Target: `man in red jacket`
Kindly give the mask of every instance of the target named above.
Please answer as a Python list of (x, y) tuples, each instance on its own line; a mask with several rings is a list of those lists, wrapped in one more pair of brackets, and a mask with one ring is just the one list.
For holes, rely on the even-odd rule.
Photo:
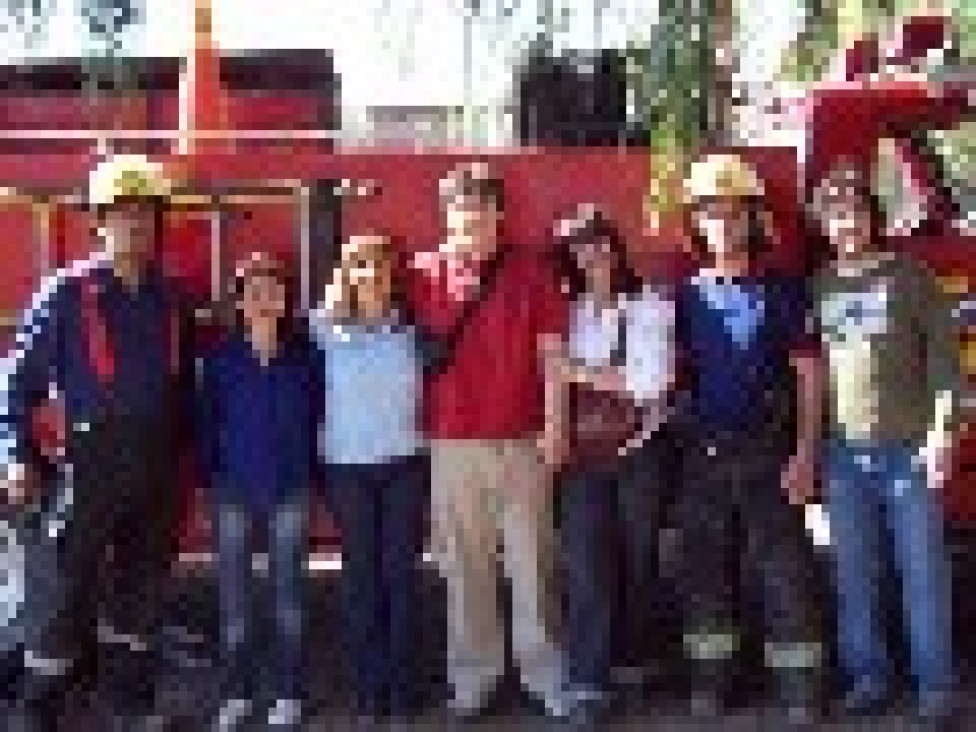
[(550, 481), (536, 444), (545, 422), (540, 345), (547, 335), (563, 331), (566, 308), (552, 272), (536, 257), (504, 242), (499, 230), (503, 209), (502, 182), (478, 164), (456, 169), (441, 182), (441, 202), (446, 230), (438, 251), (422, 253), (416, 259), (424, 324), (440, 354), (428, 360), (425, 426), (431, 440), (434, 549), (448, 589), (448, 676), (454, 692), (450, 707), (457, 716), (469, 718), (482, 712), (504, 668), (504, 639), (497, 583), (499, 558), (503, 561), (512, 592), (513, 652), (527, 690), (544, 704), (549, 715), (560, 718), (570, 712), (563, 660), (553, 642), (547, 619), (552, 538)]

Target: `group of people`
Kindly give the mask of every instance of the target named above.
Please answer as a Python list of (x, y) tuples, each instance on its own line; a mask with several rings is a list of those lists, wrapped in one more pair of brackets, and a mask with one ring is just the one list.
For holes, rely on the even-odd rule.
[[(956, 705), (948, 573), (936, 487), (950, 453), (958, 380), (947, 310), (923, 267), (884, 247), (878, 207), (865, 171), (839, 163), (812, 192), (809, 207), (830, 245), (815, 276), (800, 279), (756, 271), (767, 239), (761, 182), (741, 157), (712, 154), (695, 163), (685, 185), (700, 269), (677, 284), (643, 279), (631, 265), (622, 232), (607, 212), (587, 203), (555, 223), (550, 247), (535, 252), (502, 235), (505, 198), (502, 180), (481, 164), (461, 165), (442, 180), (439, 192), (444, 229), (438, 248), (408, 258), (390, 235), (376, 230), (349, 236), (318, 306), (296, 316), (289, 269), (260, 252), (235, 264), (232, 325), (212, 347), (193, 353), (181, 304), (155, 262), (154, 247), (168, 189), (163, 175), (145, 160), (118, 156), (94, 171), (91, 196), (105, 250), (51, 281), (27, 313), (11, 363), (3, 420), (8, 501), (28, 507), (40, 500), (45, 455), (32, 435), (32, 416), (42, 404), (58, 405), (66, 431), (59, 459), (70, 464), (75, 515), (63, 538), (63, 580), (52, 622), (28, 625), (21, 642), (25, 670), (19, 697), (49, 729), (69, 729), (58, 721), (85, 683), (100, 677), (141, 720), (154, 701), (153, 675), (176, 503), (174, 444), (189, 423), (211, 498), (219, 591), (222, 686), (214, 729), (236, 729), (260, 716), (274, 729), (300, 728), (306, 655), (305, 555), (310, 501), (321, 491), (342, 528), (344, 627), (354, 679), (357, 716), (365, 725), (419, 711), (415, 646), (424, 585), (418, 573), (429, 515), (429, 549), (446, 585), (448, 710), (461, 723), (487, 711), (507, 663), (499, 565), (510, 589), (510, 648), (524, 687), (552, 719), (594, 725), (611, 710), (615, 633), (623, 622), (635, 641), (655, 632), (649, 595), (663, 514), (672, 514), (678, 540), (681, 641), (696, 711), (722, 704), (723, 685), (736, 674), (745, 598), (762, 608), (764, 655), (789, 724), (812, 724), (820, 707), (825, 647), (808, 598), (810, 564), (801, 513), (821, 472), (833, 536), (843, 707), (849, 714), (881, 713), (892, 699), (894, 665), (883, 635), (887, 598), (879, 592), (885, 532), (891, 533), (901, 584), (917, 711), (934, 724), (951, 723)], [(256, 536), (267, 534), (269, 634), (257, 626), (251, 558)], [(621, 603), (607, 552), (622, 543), (628, 588)]]

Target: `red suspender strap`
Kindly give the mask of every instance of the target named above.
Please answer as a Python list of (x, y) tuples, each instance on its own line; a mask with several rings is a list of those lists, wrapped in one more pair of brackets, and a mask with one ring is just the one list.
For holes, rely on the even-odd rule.
[(62, 400), (58, 398), (52, 399), (48, 398), (32, 410), (30, 427), (32, 440), (43, 457), (50, 462), (56, 462), (63, 454), (67, 441), (67, 421)]
[[(111, 383), (115, 374), (115, 364), (114, 349), (106, 321), (99, 302), (99, 286), (94, 276), (87, 276), (82, 284), (81, 297), (81, 309), (82, 325), (85, 335), (90, 364), (93, 372), (103, 385)], [(181, 326), (178, 308), (170, 306), (164, 309), (161, 336), (166, 339), (164, 345), (164, 354), (170, 375), (178, 374), (180, 363), (180, 330)]]
[(107, 326), (99, 304), (99, 290), (97, 281), (93, 275), (89, 275), (82, 281), (81, 296), (81, 310), (82, 326), (85, 336), (90, 364), (95, 375), (102, 384), (110, 383), (114, 379), (115, 365), (114, 352)]

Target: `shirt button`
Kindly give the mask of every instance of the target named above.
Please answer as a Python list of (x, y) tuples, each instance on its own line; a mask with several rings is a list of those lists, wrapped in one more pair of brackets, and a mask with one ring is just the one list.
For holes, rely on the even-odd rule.
[(707, 446), (706, 452), (709, 457), (713, 457), (717, 454), (717, 450), (715, 446), (711, 444)]

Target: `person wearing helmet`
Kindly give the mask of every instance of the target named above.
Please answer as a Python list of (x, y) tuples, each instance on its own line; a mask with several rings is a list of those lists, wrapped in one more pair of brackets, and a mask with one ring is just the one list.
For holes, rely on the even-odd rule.
[(90, 175), (89, 202), (95, 214), (101, 246), (99, 253), (54, 274), (42, 287), (20, 325), (0, 416), (4, 452), (3, 479), (8, 503), (30, 509), (41, 499), (38, 477), (39, 449), (30, 426), (39, 407), (54, 405), (64, 425), (64, 447), (60, 457), (71, 469), (72, 517), (61, 539), (60, 586), (52, 623), (39, 624), (25, 633), (26, 682), (21, 696), (27, 712), (41, 727), (56, 728), (69, 696), (99, 680), (114, 706), (128, 719), (150, 720), (159, 601), (169, 556), (175, 492), (172, 485), (174, 406), (182, 353), (179, 342), (185, 330), (173, 289), (154, 263), (163, 207), (172, 186), (159, 167), (141, 156), (119, 155), (101, 162)]
[(698, 713), (718, 711), (727, 681), (735, 675), (740, 639), (740, 575), (729, 572), (729, 564), (739, 564), (751, 594), (759, 600), (765, 622), (764, 661), (777, 680), (786, 721), (809, 724), (815, 716), (821, 647), (805, 597), (809, 559), (804, 556), (802, 511), (789, 505), (806, 503), (812, 490), (812, 467), (819, 422), (819, 373), (810, 354), (804, 291), (795, 280), (757, 271), (759, 249), (766, 244), (761, 205), (762, 187), (754, 171), (739, 156), (710, 154), (694, 164), (685, 185), (702, 267), (679, 288), (677, 329), (687, 380), (676, 415), (683, 435), (683, 479), (677, 509), (685, 568), (681, 578), (685, 629), (683, 644), (692, 668), (692, 706)]

